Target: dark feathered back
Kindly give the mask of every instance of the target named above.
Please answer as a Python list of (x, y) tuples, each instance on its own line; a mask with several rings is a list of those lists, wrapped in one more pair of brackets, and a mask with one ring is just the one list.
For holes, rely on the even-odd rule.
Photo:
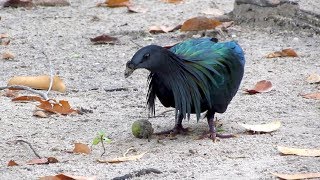
[(170, 106), (176, 108), (176, 117), (181, 114), (184, 118), (189, 117), (191, 113), (196, 113), (198, 120), (200, 117), (200, 113), (210, 109), (220, 113), (224, 112), (231, 100), (238, 90), (243, 74), (245, 61), (243, 52), (236, 42), (232, 41), (231, 42), (217, 43), (208, 38), (202, 38), (198, 39), (192, 39), (178, 44), (166, 51), (165, 58), (161, 61), (166, 61), (165, 66), (155, 70), (152, 70), (149, 76), (149, 89), (147, 99), (149, 109), (154, 115), (155, 109), (155, 97), (157, 96), (163, 105), (167, 107)]

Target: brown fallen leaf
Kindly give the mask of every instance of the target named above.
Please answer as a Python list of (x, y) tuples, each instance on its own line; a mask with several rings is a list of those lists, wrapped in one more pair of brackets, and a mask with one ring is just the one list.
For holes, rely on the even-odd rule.
[(42, 158), (38, 159), (33, 159), (27, 162), (28, 165), (41, 164), (48, 164), (48, 159), (46, 158)]
[(33, 0), (6, 0), (8, 1), (4, 2), (3, 7), (15, 7), (13, 8), (22, 7), (32, 7), (34, 5), (32, 1)]
[(105, 35), (101, 35), (94, 38), (90, 38), (90, 41), (94, 43), (92, 44), (115, 44), (118, 40), (118, 38), (107, 35), (103, 34)]
[(11, 160), (9, 161), (7, 166), (18, 166), (18, 165), (15, 161)]
[(73, 150), (73, 153), (77, 153), (90, 154), (91, 151), (88, 145), (80, 143), (75, 143), (75, 146)]
[(14, 54), (9, 51), (5, 51), (2, 55), (2, 58), (7, 60), (12, 59), (14, 59), (15, 55), (14, 57)]
[(259, 93), (263, 93), (268, 92), (272, 90), (272, 85), (271, 81), (266, 80), (262, 80), (258, 82), (257, 82), (254, 88), (252, 89), (245, 89), (244, 91), (249, 94), (251, 95), (254, 94)]
[(306, 149), (292, 148), (280, 146), (277, 147), (277, 148), (282, 154), (287, 155), (291, 155), (306, 156), (310, 156), (315, 157), (320, 156), (320, 149)]
[(5, 40), (0, 39), (1, 45), (2, 45), (6, 46), (10, 44), (10, 40), (9, 39)]
[(54, 157), (49, 157), (47, 158), (48, 162), (49, 163), (58, 163), (59, 161)]
[(149, 28), (149, 32), (154, 34), (159, 33), (166, 33), (175, 31), (181, 28), (181, 25), (179, 25), (175, 27), (159, 26), (152, 26)]
[(256, 132), (260, 132), (267, 133), (275, 131), (279, 129), (281, 125), (281, 122), (279, 121), (275, 121), (270, 123), (264, 124), (253, 125), (247, 124), (238, 124), (240, 125), (246, 129), (246, 130)]
[(106, 0), (106, 1), (102, 3), (98, 3), (97, 6), (100, 6), (104, 7), (104, 6), (112, 8), (119, 7), (125, 7), (130, 5), (131, 4), (129, 0)]
[(11, 100), (14, 101), (20, 101), (25, 102), (32, 101), (36, 101), (40, 102), (44, 100), (40, 97), (36, 96), (18, 96), (20, 97), (16, 97)]
[(37, 110), (33, 112), (33, 116), (39, 117), (42, 118), (47, 118), (48, 116), (49, 115), (45, 112), (41, 110)]
[(33, 1), (35, 5), (44, 6), (70, 6), (70, 2), (67, 0), (33, 0)]
[(290, 48), (286, 49), (281, 50), (283, 51), (278, 51), (271, 53), (266, 56), (268, 58), (284, 57), (298, 57), (297, 53), (292, 49)]
[(221, 22), (213, 19), (208, 19), (210, 18), (199, 16), (201, 17), (197, 17), (189, 19), (183, 23), (182, 28), (181, 26), (181, 31), (197, 31), (213, 29), (218, 26), (221, 25)]
[(88, 177), (82, 176), (77, 176), (66, 174), (57, 174), (59, 175), (51, 176), (46, 176), (40, 177), (40, 180), (95, 180), (98, 178), (95, 176)]
[(307, 82), (311, 84), (316, 83), (320, 83), (320, 75), (315, 73), (313, 74), (312, 74), (309, 76), (308, 77), (306, 80)]
[(315, 93), (301, 94), (302, 97), (308, 99), (320, 100), (320, 92), (315, 92)]
[(0, 34), (0, 39), (4, 38), (8, 38), (10, 36), (6, 33), (4, 34)]
[(137, 5), (129, 5), (128, 7), (127, 5), (128, 12), (133, 13), (146, 13), (148, 10), (146, 7)]
[(316, 178), (320, 178), (320, 173), (306, 173), (290, 174), (274, 173), (270, 173), (277, 177), (282, 179), (289, 180), (298, 180), (305, 179)]
[(172, 3), (177, 4), (183, 2), (183, 0), (161, 0), (164, 2), (168, 3)]
[[(50, 82), (50, 76), (46, 75), (41, 75), (43, 76), (16, 76), (10, 79), (7, 85), (9, 86), (14, 85), (21, 85), (30, 87), (34, 89), (41, 89), (46, 90), (49, 88)], [(57, 76), (53, 76), (55, 77), (53, 79), (52, 90), (62, 92), (62, 93), (66, 91), (66, 87), (62, 80)]]
[(120, 157), (108, 160), (97, 160), (98, 162), (103, 163), (119, 163), (128, 161), (132, 161), (140, 159), (147, 153), (145, 152), (137, 155), (129, 156)]
[(41, 100), (40, 105), (36, 106), (38, 107), (49, 112), (55, 113), (58, 114), (66, 115), (75, 113), (79, 113), (78, 110), (76, 110), (72, 109), (68, 102), (69, 101), (61, 100), (58, 102), (54, 100), (49, 100), (47, 101), (42, 101)]

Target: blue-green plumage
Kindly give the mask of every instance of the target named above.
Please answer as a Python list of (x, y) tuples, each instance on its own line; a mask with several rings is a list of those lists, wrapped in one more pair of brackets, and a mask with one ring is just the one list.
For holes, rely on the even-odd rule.
[(174, 107), (176, 110), (177, 125), (181, 124), (182, 119), (190, 116), (194, 112), (199, 120), (201, 112), (208, 111), (208, 118), (213, 118), (215, 112), (222, 113), (226, 111), (228, 105), (236, 93), (238, 89), (243, 76), (245, 63), (244, 54), (240, 46), (235, 41), (225, 42), (217, 42), (210, 38), (201, 38), (197, 39), (191, 39), (175, 45), (169, 49), (154, 45), (147, 46), (139, 50), (127, 64), (127, 68), (133, 70), (139, 68), (145, 68), (151, 71), (149, 78), (149, 89), (147, 99), (148, 106), (151, 112), (155, 113), (155, 102), (156, 96), (165, 107)]

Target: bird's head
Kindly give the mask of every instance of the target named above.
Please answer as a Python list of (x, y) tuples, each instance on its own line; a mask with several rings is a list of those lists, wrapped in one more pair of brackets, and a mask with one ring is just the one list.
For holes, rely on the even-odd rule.
[(136, 69), (143, 68), (147, 69), (151, 71), (156, 71), (157, 69), (161, 69), (161, 67), (165, 67), (165, 60), (168, 56), (168, 50), (160, 46), (154, 45), (151, 45), (144, 47), (137, 51), (134, 55), (131, 60), (126, 63), (125, 78), (129, 77)]

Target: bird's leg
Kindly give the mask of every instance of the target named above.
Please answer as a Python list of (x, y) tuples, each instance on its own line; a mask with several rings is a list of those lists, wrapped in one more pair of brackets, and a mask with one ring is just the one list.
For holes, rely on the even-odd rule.
[(188, 130), (189, 132), (188, 128), (183, 128), (182, 124), (183, 116), (184, 115), (179, 115), (178, 120), (175, 125), (173, 129), (171, 130), (164, 131), (156, 133), (154, 134), (157, 135), (174, 135), (172, 136), (179, 134), (187, 134)]
[(207, 119), (209, 128), (209, 132), (204, 134), (204, 135), (200, 137), (200, 139), (207, 138), (209, 138), (213, 140), (214, 142), (216, 139), (216, 137), (223, 138), (230, 138), (235, 137), (235, 135), (229, 134), (220, 134), (216, 132), (215, 122), (214, 117), (215, 112), (209, 111), (207, 113)]

